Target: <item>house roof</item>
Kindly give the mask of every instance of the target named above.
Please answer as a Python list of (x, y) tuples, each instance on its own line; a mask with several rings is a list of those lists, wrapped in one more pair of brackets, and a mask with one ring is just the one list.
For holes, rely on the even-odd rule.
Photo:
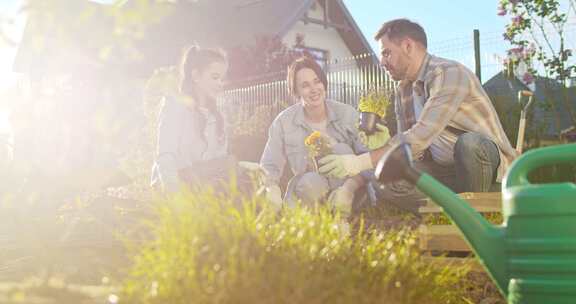
[[(304, 18), (314, 3), (318, 3), (326, 7), (325, 1), (309, 0), (211, 0), (192, 3), (182, 1), (178, 9), (150, 30), (140, 49), (152, 52), (166, 54), (162, 58), (156, 57), (158, 65), (174, 64), (170, 60), (177, 58), (183, 47), (193, 43), (197, 43), (204, 46), (221, 47), (233, 47), (253, 43), (257, 36), (274, 36), (283, 37), (296, 23)], [(343, 25), (336, 29), (353, 55), (373, 53), (371, 48), (342, 1), (338, 0), (331, 0), (328, 9), (331, 20), (334, 24)], [(154, 54), (148, 54), (145, 58), (155, 58)]]
[[(252, 43), (257, 36), (276, 36), (283, 37), (298, 21), (303, 19), (314, 3), (327, 7), (324, 0), (259, 0), (201, 0), (197, 1), (180, 1), (176, 4), (165, 4), (170, 13), (163, 16), (147, 28), (141, 39), (136, 40), (135, 46), (146, 60), (135, 66), (145, 74), (152, 68), (164, 65), (175, 64), (184, 46), (196, 43), (205, 46), (232, 47)], [(86, 1), (77, 1), (83, 3), (61, 11), (58, 16), (59, 23), (57, 27), (60, 31), (73, 33), (67, 41), (68, 46), (76, 46), (83, 57), (88, 57), (95, 62), (99, 61), (98, 57), (99, 51), (92, 46), (85, 46), (89, 40), (94, 45), (111, 41), (104, 35), (114, 36), (114, 19), (108, 11), (107, 6)], [(49, 66), (54, 62), (53, 57), (61, 50), (68, 51), (50, 33), (50, 29), (46, 27), (31, 26), (36, 22), (31, 17), (18, 52), (14, 69), (19, 72), (29, 71), (32, 66)], [(330, 19), (333, 23), (341, 25), (337, 30), (350, 50), (354, 55), (372, 53), (371, 48), (341, 0), (327, 0)], [(44, 48), (40, 51), (35, 46), (34, 37), (46, 36)], [(129, 10), (138, 6), (141, 1), (127, 0), (122, 8)], [(85, 14), (84, 24), (77, 22), (69, 27), (69, 20), (75, 20), (79, 14)], [(96, 37), (92, 36), (95, 31), (99, 33)], [(93, 12), (87, 14), (86, 10)]]
[[(550, 136), (557, 136), (560, 131), (572, 126), (570, 114), (564, 101), (563, 92), (564, 88), (560, 83), (553, 79), (537, 76), (535, 78), (534, 103), (529, 110), (533, 113), (535, 121), (541, 122), (546, 121), (550, 122), (545, 127), (545, 135)], [(505, 72), (500, 72), (484, 83), (483, 87), (494, 103), (498, 95), (497, 101), (502, 102), (506, 102), (506, 105), (499, 105), (502, 110), (510, 109), (517, 101), (518, 91), (530, 89), (516, 77), (510, 78), (506, 77)], [(565, 88), (568, 90), (567, 95), (572, 110), (576, 110), (576, 88)], [(556, 118), (559, 118), (560, 124), (560, 130), (556, 124)], [(551, 104), (553, 109), (547, 110), (547, 109)]]

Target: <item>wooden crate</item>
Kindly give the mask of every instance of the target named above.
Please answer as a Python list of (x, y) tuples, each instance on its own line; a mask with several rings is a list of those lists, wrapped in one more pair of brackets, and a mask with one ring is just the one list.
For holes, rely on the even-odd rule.
[[(471, 250), (464, 239), (459, 229), (453, 225), (428, 225), (422, 224), (419, 228), (419, 247), (424, 252), (439, 252), (443, 253), (456, 252), (470, 252)], [(500, 212), (502, 205), (500, 192), (496, 192), (476, 193), (469, 192), (458, 194), (464, 199), (476, 210), (483, 213), (490, 212)], [(428, 214), (438, 214), (443, 212), (441, 207), (435, 204), (432, 200), (428, 199), (425, 205), (419, 208), (419, 213), (424, 216)]]

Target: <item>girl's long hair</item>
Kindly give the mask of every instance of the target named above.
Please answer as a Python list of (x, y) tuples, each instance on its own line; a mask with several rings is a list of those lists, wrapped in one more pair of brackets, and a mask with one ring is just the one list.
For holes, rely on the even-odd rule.
[[(191, 46), (186, 49), (182, 57), (179, 74), (179, 89), (180, 93), (190, 96), (192, 99), (197, 100), (197, 90), (193, 81), (192, 80), (192, 71), (203, 72), (211, 63), (220, 62), (226, 63), (227, 59), (225, 54), (223, 51), (215, 49), (201, 48), (197, 46)], [(223, 117), (217, 109), (217, 105), (216, 100), (208, 100), (206, 106), (211, 113), (216, 118), (218, 136), (222, 136), (224, 133), (224, 124)], [(204, 137), (204, 132), (207, 123), (203, 115), (198, 115), (199, 118), (198, 125), (201, 131), (201, 136)], [(197, 107), (197, 103), (194, 103), (194, 107)]]

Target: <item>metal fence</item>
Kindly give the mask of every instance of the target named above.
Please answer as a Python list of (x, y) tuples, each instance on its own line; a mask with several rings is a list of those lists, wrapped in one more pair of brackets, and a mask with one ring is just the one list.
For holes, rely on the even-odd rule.
[[(286, 80), (267, 81), (264, 77), (259, 81), (253, 79), (249, 82), (256, 84), (226, 91), (218, 102), (221, 108), (228, 116), (236, 129), (235, 134), (255, 134), (266, 132), (271, 121), (281, 110), (297, 101), (288, 93)], [(348, 104), (356, 107), (362, 94), (370, 90), (392, 90), (393, 82), (378, 63), (378, 59), (371, 53), (358, 56), (332, 60), (325, 65), (328, 82), (327, 94), (329, 99)], [(274, 74), (276, 75), (267, 75), (268, 79), (285, 79), (285, 75)]]

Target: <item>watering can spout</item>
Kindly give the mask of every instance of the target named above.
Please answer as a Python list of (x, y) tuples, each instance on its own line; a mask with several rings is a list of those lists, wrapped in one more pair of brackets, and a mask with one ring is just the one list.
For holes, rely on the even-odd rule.
[(503, 185), (504, 206), (503, 213), (505, 224), (501, 226), (494, 226), (489, 223), (464, 200), (431, 176), (417, 170), (411, 160), (411, 154), (408, 144), (398, 143), (389, 148), (377, 165), (375, 173), (380, 183), (385, 185), (400, 179), (409, 181), (438, 204), (458, 227), (484, 267), (497, 285), (510, 304), (531, 303), (573, 303), (576, 298), (576, 239), (575, 235), (576, 227), (576, 184), (569, 182), (534, 184), (528, 179), (530, 173), (543, 166), (571, 163), (576, 163), (576, 144), (558, 145), (529, 151), (514, 161), (505, 178)]
[(503, 228), (492, 225), (475, 210), (464, 200), (445, 186), (426, 173), (422, 173), (415, 169), (412, 163), (409, 145), (401, 143), (390, 149), (381, 159), (377, 165), (375, 173), (378, 179), (383, 185), (401, 179), (406, 180), (416, 185), (418, 189), (429, 196), (434, 201), (441, 206), (453, 222), (459, 227), (468, 243), (504, 294), (508, 291), (508, 282), (506, 274), (505, 245), (505, 232)]

